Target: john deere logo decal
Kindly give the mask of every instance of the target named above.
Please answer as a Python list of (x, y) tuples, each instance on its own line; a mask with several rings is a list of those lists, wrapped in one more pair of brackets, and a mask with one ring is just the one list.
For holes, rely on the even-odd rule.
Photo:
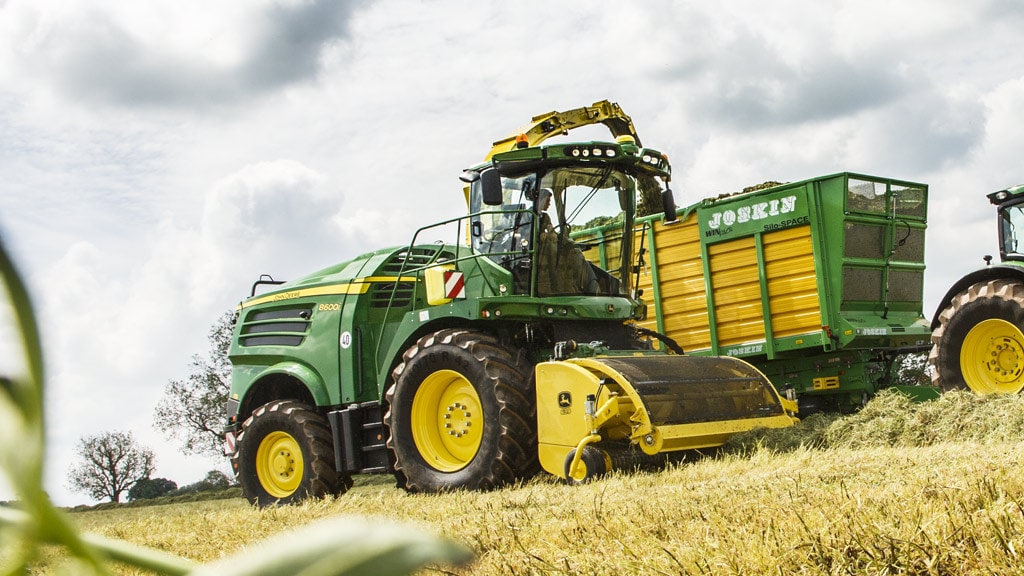
[(571, 413), (572, 405), (572, 400), (571, 393), (567, 391), (563, 391), (558, 394), (558, 405), (560, 409), (560, 414), (567, 415)]

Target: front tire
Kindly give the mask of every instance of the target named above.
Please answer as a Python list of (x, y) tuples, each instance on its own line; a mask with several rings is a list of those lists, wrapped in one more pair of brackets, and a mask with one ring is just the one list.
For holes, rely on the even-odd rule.
[(605, 452), (588, 444), (583, 449), (579, 462), (575, 469), (570, 468), (578, 449), (573, 448), (566, 457), (564, 465), (564, 473), (566, 482), (571, 485), (577, 485), (591, 482), (605, 475), (611, 467), (610, 459)]
[(396, 477), (402, 487), (411, 492), (435, 492), (454, 489), (485, 490), (501, 487), (534, 473), (537, 467), (535, 410), (532, 369), (521, 350), (510, 350), (489, 335), (461, 329), (447, 329), (423, 337), (403, 355), (403, 362), (393, 371), (394, 383), (386, 394), (389, 407), (384, 420), (390, 431), (387, 446), (394, 453)]
[(235, 455), (239, 481), (244, 495), (250, 502), (259, 506), (294, 503), (307, 498), (317, 498), (344, 492), (350, 484), (349, 480), (335, 471), (334, 453), (331, 434), (327, 420), (305, 404), (291, 400), (276, 400), (258, 407), (243, 424), (238, 439), (238, 451)]
[(939, 315), (939, 326), (932, 334), (933, 345), (928, 360), (934, 368), (932, 378), (944, 391), (967, 388), (978, 394), (1019, 393), (1024, 387), (1024, 305), (1024, 283), (1014, 280), (1000, 279), (977, 283), (955, 296), (947, 308)]

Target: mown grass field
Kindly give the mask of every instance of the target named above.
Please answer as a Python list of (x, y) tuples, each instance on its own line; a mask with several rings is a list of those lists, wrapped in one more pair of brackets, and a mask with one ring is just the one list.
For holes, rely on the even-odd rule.
[[(519, 486), (488, 493), (406, 494), (383, 477), (362, 478), (350, 492), (338, 498), (293, 506), (258, 510), (239, 499), (72, 513), (72, 519), (84, 530), (120, 538), (206, 562), (252, 547), (258, 540), (322, 517), (342, 515), (363, 526), (381, 519), (398, 520), (461, 542), (476, 553), (476, 561), (466, 568), (437, 567), (433, 573), (492, 574), (1004, 574), (1024, 572), (1024, 471), (1024, 397), (980, 398), (967, 394), (950, 394), (928, 404), (912, 405), (899, 396), (882, 395), (853, 417), (808, 418), (799, 429), (737, 439), (724, 454), (687, 461), (653, 473), (615, 473), (589, 485), (570, 487), (545, 474)], [(39, 569), (50, 574), (60, 560), (56, 551)]]

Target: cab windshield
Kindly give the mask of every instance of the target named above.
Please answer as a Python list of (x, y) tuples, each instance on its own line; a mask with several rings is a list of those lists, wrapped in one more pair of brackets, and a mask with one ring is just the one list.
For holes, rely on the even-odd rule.
[(470, 209), (475, 215), (472, 227), (472, 247), (513, 272), (516, 293), (544, 296), (578, 294), (618, 296), (628, 294), (632, 237), (623, 233), (626, 225), (632, 226), (639, 187), (637, 178), (626, 172), (607, 166), (582, 167), (572, 166), (512, 177), (502, 177), (502, 203), (491, 207), (482, 203), (479, 183), (474, 185)]

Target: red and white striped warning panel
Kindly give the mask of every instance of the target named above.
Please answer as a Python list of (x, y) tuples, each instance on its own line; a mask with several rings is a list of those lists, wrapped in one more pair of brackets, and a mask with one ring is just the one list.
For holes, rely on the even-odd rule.
[(463, 273), (456, 271), (444, 271), (445, 295), (446, 298), (459, 299), (466, 299), (464, 277)]

